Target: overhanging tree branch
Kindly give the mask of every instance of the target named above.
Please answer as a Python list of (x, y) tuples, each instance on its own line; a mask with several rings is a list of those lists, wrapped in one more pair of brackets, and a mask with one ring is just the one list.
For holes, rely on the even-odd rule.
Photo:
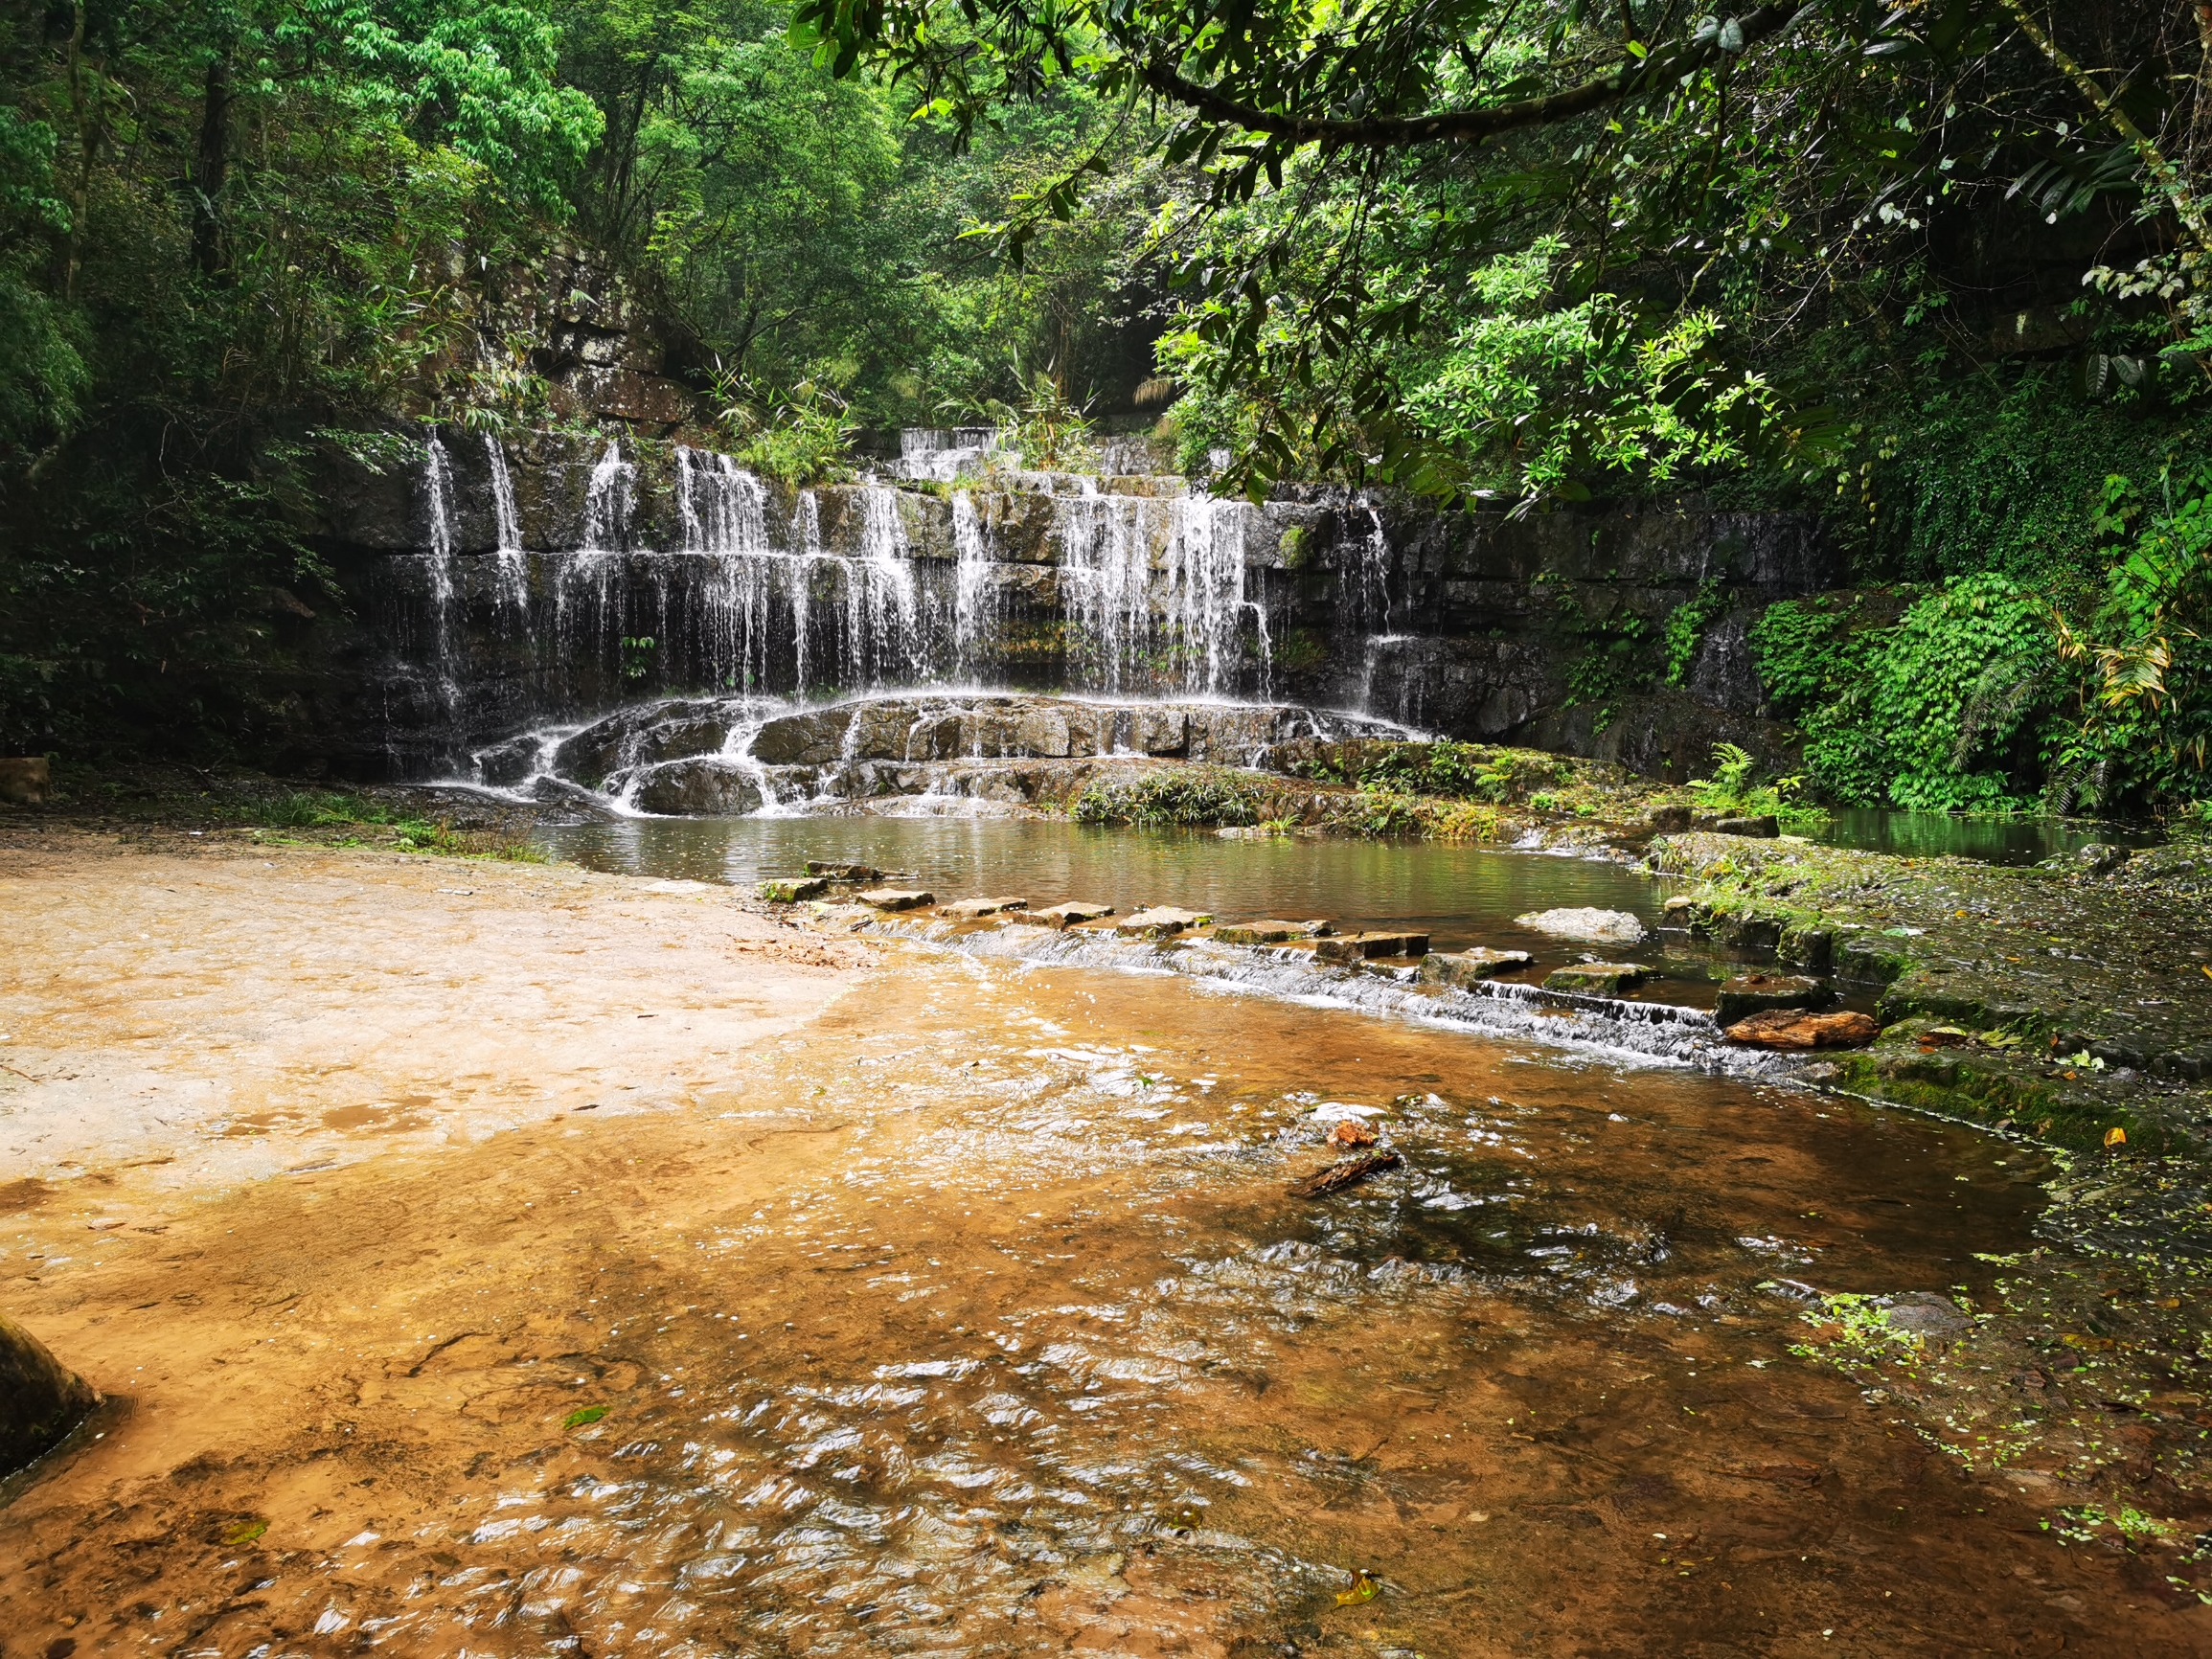
[(1558, 92), (1490, 106), (1442, 111), (1427, 115), (1337, 119), (1269, 110), (1192, 80), (1161, 59), (1131, 65), (1135, 76), (1146, 87), (1208, 118), (1301, 144), (1317, 143), (1331, 147), (1394, 148), (1491, 137), (1510, 131), (1556, 124), (1677, 80), (1784, 31), (1822, 4), (1815, 0), (1802, 8), (1771, 4), (1701, 32), (1697, 37), (1643, 59), (1629, 59), (1603, 76)]

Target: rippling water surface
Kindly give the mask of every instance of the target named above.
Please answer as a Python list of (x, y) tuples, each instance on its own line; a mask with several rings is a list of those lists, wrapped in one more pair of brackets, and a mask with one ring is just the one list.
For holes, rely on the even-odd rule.
[[(350, 1542), (262, 1558), (210, 1522), (196, 1570), (173, 1565), (131, 1651), (759, 1654), (1790, 1651), (1838, 1629), (1859, 1652), (1919, 1650), (2009, 1573), (2010, 1535), (1879, 1411), (1788, 1353), (1811, 1290), (1971, 1290), (2026, 1235), (2040, 1193), (2019, 1152), (1959, 1131), (1688, 1071), (1637, 1068), (1142, 977), (920, 952), (779, 1049), (732, 1061), (729, 1091), (688, 1111), (611, 1118), (505, 1144), (477, 1170), (430, 1170), (456, 1214), (537, 1193), (539, 1230), (411, 1292), (418, 1351), (331, 1424), (377, 1476), (325, 1500)], [(1348, 1121), (1403, 1162), (1334, 1199), (1291, 1196)], [(180, 1618), (222, 1604), (198, 1639), (175, 1643)]]

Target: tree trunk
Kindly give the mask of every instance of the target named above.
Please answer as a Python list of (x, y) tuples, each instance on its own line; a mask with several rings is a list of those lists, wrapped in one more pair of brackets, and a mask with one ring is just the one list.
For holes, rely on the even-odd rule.
[(204, 276), (216, 276), (222, 267), (220, 195), (226, 177), (230, 104), (232, 101), (232, 71), (226, 51), (210, 60), (206, 74), (202, 123), (192, 176), (194, 203), (192, 246), (194, 265)]

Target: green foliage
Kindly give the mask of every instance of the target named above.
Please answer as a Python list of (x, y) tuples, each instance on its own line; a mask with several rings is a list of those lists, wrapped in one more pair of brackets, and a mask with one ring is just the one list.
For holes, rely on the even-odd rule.
[(1825, 794), (1845, 804), (1939, 810), (2008, 810), (2023, 806), (2040, 778), (2041, 739), (2063, 692), (2050, 609), (2040, 594), (2002, 575), (1982, 572), (1918, 594), (1891, 626), (1851, 629), (1849, 613), (1804, 603), (1772, 606), (1751, 632), (1761, 671), (1782, 710), (1803, 712), (1808, 773)]
[(1177, 826), (1246, 826), (1258, 823), (1263, 792), (1254, 781), (1219, 767), (1192, 766), (1145, 772), (1132, 780), (1111, 779), (1094, 783), (1075, 801), (1070, 814), (1077, 822), (1096, 824), (1131, 824), (1153, 827)]
[(1690, 472), (1745, 463), (1780, 414), (1778, 396), (1761, 375), (1730, 367), (1714, 349), (1725, 326), (1712, 310), (1694, 310), (1656, 326), (1639, 327), (1634, 307), (1614, 294), (1592, 294), (1571, 305), (1557, 304), (1555, 269), (1568, 257), (1564, 239), (1549, 236), (1475, 270), (1468, 284), (1481, 314), (1462, 327), (1404, 399), (1403, 412), (1415, 426), (1466, 467), (1466, 481), (1477, 493), (1577, 498), (1589, 494), (1589, 479), (1664, 487)]
[(1716, 579), (1703, 580), (1694, 597), (1671, 612), (1664, 626), (1665, 680), (1669, 685), (1681, 687), (1696, 659), (1707, 627), (1724, 612), (1728, 604)]
[(1714, 777), (1690, 780), (1688, 786), (1698, 806), (1709, 814), (1725, 817), (1771, 816), (1790, 829), (1816, 829), (1827, 821), (1828, 813), (1798, 799), (1805, 781), (1799, 776), (1787, 776), (1759, 781), (1755, 759), (1739, 745), (1722, 741), (1713, 747)]
[(1560, 781), (1563, 768), (1545, 757), (1523, 752), (1494, 750), (1472, 744), (1443, 741), (1434, 743), (1405, 743), (1383, 746), (1361, 765), (1357, 781), (1362, 791), (1504, 804), (1526, 799), (1532, 787)]

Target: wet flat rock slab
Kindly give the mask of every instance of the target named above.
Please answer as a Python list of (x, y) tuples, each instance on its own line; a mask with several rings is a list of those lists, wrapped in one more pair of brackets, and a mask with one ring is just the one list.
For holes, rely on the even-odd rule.
[(1532, 966), (1534, 957), (1526, 951), (1475, 947), (1457, 953), (1432, 952), (1422, 958), (1421, 977), (1426, 983), (1463, 987), (1523, 970)]
[(1364, 960), (1426, 956), (1430, 936), (1425, 933), (1384, 931), (1369, 931), (1317, 939), (1314, 944), (1315, 960), (1326, 963), (1355, 963)]
[(1206, 926), (1213, 920), (1209, 914), (1164, 906), (1156, 906), (1136, 912), (1116, 924), (1115, 932), (1121, 936), (1153, 939), (1171, 938), (1192, 929)]
[(937, 906), (938, 914), (956, 920), (970, 920), (1027, 909), (1027, 899), (1015, 897), (977, 898), (950, 901)]
[(1331, 924), (1323, 920), (1301, 921), (1267, 920), (1216, 925), (1211, 936), (1220, 943), (1244, 946), (1259, 946), (1304, 943), (1328, 935), (1333, 931)]

